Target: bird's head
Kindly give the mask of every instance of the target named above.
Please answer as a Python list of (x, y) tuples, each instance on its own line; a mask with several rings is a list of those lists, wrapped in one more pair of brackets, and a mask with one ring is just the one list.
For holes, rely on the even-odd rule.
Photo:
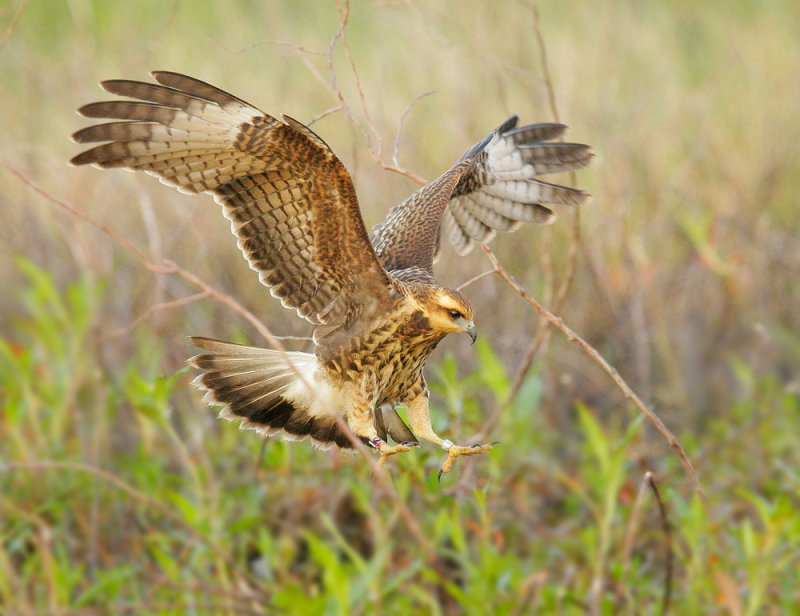
[(474, 344), (477, 337), (477, 331), (473, 321), (473, 311), (470, 302), (462, 295), (454, 290), (439, 288), (432, 298), (431, 302), (426, 306), (428, 319), (431, 327), (444, 333), (464, 332), (469, 334)]

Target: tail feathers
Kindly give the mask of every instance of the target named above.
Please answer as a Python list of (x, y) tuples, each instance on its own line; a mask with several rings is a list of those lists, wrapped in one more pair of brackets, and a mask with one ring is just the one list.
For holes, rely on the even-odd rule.
[[(283, 431), (283, 436), (292, 439), (301, 439), (309, 436), (324, 447), (334, 444), (346, 448), (353, 445), (340, 429), (331, 414), (326, 412), (314, 412), (306, 385), (315, 386), (316, 356), (307, 353), (275, 351), (193, 336), (192, 344), (211, 352), (190, 358), (188, 363), (203, 371), (192, 383), (205, 392), (204, 400), (210, 404), (225, 405), (219, 416), (229, 420), (241, 419), (240, 428), (255, 430), (267, 437)], [(304, 379), (298, 378), (298, 372)]]

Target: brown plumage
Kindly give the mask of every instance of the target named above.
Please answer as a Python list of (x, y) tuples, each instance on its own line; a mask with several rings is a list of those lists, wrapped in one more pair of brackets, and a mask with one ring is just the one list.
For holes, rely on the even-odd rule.
[[(210, 192), (222, 206), (242, 253), (274, 296), (314, 325), (315, 354), (269, 350), (195, 337), (193, 343), (209, 352), (188, 360), (203, 372), (195, 381), (210, 403), (225, 405), (220, 415), (269, 436), (278, 432), (289, 438), (311, 438), (320, 445), (352, 446), (348, 436), (336, 423), (333, 413), (340, 413), (353, 435), (379, 449), (383, 459), (423, 439), (440, 445), (450, 453), (443, 470), (448, 470), (455, 456), (483, 452), (491, 446), (459, 447), (435, 434), (431, 427), (423, 368), (434, 347), (447, 333), (463, 331), (476, 338), (470, 303), (458, 292), (441, 287), (432, 275), (441, 229), (459, 254), (466, 254), (476, 242), (489, 241), (496, 231), (513, 231), (523, 222), (551, 222), (554, 213), (542, 203), (576, 205), (586, 200), (586, 192), (540, 181), (537, 175), (583, 168), (593, 156), (587, 145), (553, 142), (567, 127), (556, 123), (518, 127), (515, 115), (470, 149), (452, 168), (394, 208), (370, 237), (365, 228), (349, 173), (323, 140), (304, 125), (284, 115), (281, 121), (204, 82), (174, 72), (153, 72), (157, 84), (115, 79), (101, 84), (108, 92), (132, 99), (93, 103), (78, 110), (85, 117), (122, 120), (90, 126), (72, 135), (78, 143), (105, 142), (72, 158), (72, 164), (140, 169), (187, 193)], [(393, 409), (400, 403), (407, 405), (410, 429)]]

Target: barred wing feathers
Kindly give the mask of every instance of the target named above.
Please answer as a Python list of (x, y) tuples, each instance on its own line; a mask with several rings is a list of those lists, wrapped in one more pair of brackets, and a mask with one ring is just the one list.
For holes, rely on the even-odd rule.
[(334, 326), (353, 318), (355, 311), (381, 307), (391, 296), (391, 281), (377, 259), (365, 229), (350, 176), (339, 159), (317, 135), (297, 121), (285, 116), (281, 122), (238, 98), (201, 81), (175, 73), (159, 71), (152, 74), (158, 84), (116, 79), (100, 84), (108, 92), (133, 99), (92, 103), (78, 110), (85, 117), (121, 120), (87, 127), (72, 136), (79, 143), (105, 142), (74, 157), (71, 163), (142, 170), (187, 193), (210, 192), (221, 205), (243, 254), (273, 295), (313, 324)]
[[(432, 271), (433, 261), (439, 246), (439, 233), (443, 231), (458, 254), (465, 255), (474, 247), (474, 243), (489, 241), (497, 231), (512, 232), (524, 222), (549, 223), (555, 218), (552, 210), (544, 204), (577, 205), (586, 201), (589, 195), (583, 191), (543, 181), (537, 176), (574, 170), (587, 166), (594, 154), (587, 145), (552, 141), (561, 137), (566, 129), (563, 124), (546, 123), (517, 127), (518, 116), (512, 116), (469, 150), (456, 165), (392, 210), (385, 220), (375, 228), (371, 237), (379, 257), (388, 270), (417, 266)], [(426, 217), (427, 225), (422, 229), (419, 225), (420, 217)]]

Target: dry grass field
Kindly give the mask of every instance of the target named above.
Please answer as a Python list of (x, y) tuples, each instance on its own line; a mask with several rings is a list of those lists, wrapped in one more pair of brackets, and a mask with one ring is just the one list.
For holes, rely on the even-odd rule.
[[(0, 280), (0, 613), (9, 615), (192, 614), (731, 614), (800, 614), (800, 37), (800, 4), (790, 0), (711, 2), (509, 2), (396, 0), (353, 2), (342, 31), (344, 5), (329, 1), (104, 1), (8, 0), (0, 4)], [(461, 461), (437, 483), (443, 453), (427, 446), (397, 457), (379, 473), (361, 456), (316, 450), (307, 443), (267, 442), (218, 419), (190, 386), (188, 334), (267, 344), (244, 308), (277, 335), (307, 337), (309, 328), (270, 296), (241, 257), (217, 206), (208, 196), (188, 197), (142, 174), (67, 166), (79, 148), (68, 136), (88, 123), (73, 110), (104, 95), (96, 82), (111, 78), (145, 79), (154, 68), (186, 73), (215, 84), (268, 112), (310, 122), (351, 170), (368, 228), (418, 186), (410, 176), (433, 179), (511, 112), (526, 122), (559, 120), (571, 126), (566, 138), (593, 145), (594, 165), (571, 179), (594, 196), (578, 213), (563, 207), (555, 224), (498, 236), (491, 245), (502, 269), (589, 345), (581, 346), (541, 317), (496, 271), (472, 282), (463, 290), (475, 306), (479, 345), (448, 337), (428, 365), (436, 429), (457, 441), (500, 440), (491, 454)], [(464, 259), (448, 251), (436, 267), (441, 283), (456, 287), (493, 268), (480, 248)], [(594, 357), (598, 352), (675, 435), (697, 473), (696, 485), (675, 450)], [(306, 349), (304, 340), (285, 340), (287, 348)]]

